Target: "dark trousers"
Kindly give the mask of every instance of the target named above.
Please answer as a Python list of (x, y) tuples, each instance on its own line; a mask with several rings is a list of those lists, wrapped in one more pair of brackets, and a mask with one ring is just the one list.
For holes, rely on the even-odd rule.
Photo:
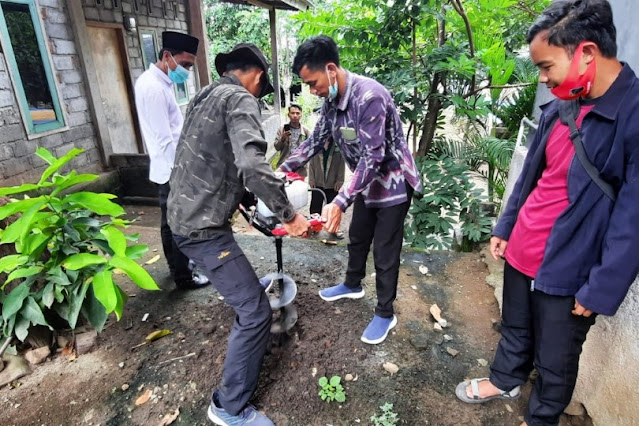
[(167, 201), (170, 190), (169, 182), (158, 185), (158, 195), (161, 212), (161, 236), (163, 251), (169, 267), (170, 272), (174, 280), (178, 285), (183, 282), (189, 282), (192, 278), (191, 272), (188, 268), (189, 258), (182, 253), (178, 248), (173, 238), (173, 235), (167, 221)]
[(333, 188), (318, 188), (318, 187), (311, 191), (311, 202), (309, 210), (311, 214), (316, 213), (320, 215), (324, 204), (324, 196), (318, 191), (322, 191), (326, 197), (326, 203), (330, 203), (336, 197), (337, 193)]
[(366, 263), (372, 242), (376, 275), (376, 288), (378, 303), (375, 309), (375, 314), (384, 318), (392, 317), (394, 313), (393, 303), (396, 298), (398, 274), (400, 262), (400, 255), (403, 242), (404, 226), (404, 221), (410, 205), (413, 191), (412, 187), (406, 183), (408, 201), (395, 206), (382, 208), (366, 208), (362, 195), (358, 195), (354, 202), (352, 219), (349, 231), (349, 242), (348, 247), (349, 257), (345, 281), (345, 285), (352, 288), (360, 286), (366, 272)]
[(528, 426), (547, 425), (557, 425), (561, 414), (571, 399), (577, 377), (579, 359), (587, 333), (596, 320), (594, 314), (589, 317), (577, 316), (572, 314), (575, 298), (571, 296), (556, 296), (547, 294), (538, 290), (531, 291), (531, 278), (521, 273), (506, 262), (504, 272), (504, 283), (501, 337), (491, 369), (490, 381), (498, 388), (507, 391), (525, 383), (534, 366), (539, 373), (532, 390), (525, 419)]
[(269, 337), (272, 313), (267, 296), (260, 284), (255, 272), (229, 230), (207, 240), (197, 241), (178, 236), (174, 237), (180, 249), (201, 268), (228, 304), (234, 309), (236, 316), (228, 342), (228, 346), (221, 383), (219, 387), (218, 402), (229, 414), (236, 415), (245, 407), (257, 386), (259, 374)]

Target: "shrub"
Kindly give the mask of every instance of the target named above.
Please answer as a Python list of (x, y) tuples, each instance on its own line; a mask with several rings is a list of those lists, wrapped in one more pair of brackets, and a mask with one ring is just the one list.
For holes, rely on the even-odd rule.
[(102, 329), (109, 313), (114, 312), (119, 321), (128, 295), (112, 280), (115, 269), (122, 271), (144, 290), (159, 290), (149, 273), (134, 261), (149, 249), (146, 245), (129, 245), (128, 241), (136, 241), (137, 237), (125, 235), (122, 231), (131, 222), (118, 218), (125, 213), (123, 208), (112, 201), (117, 196), (105, 193), (77, 192), (64, 195), (67, 190), (78, 184), (95, 180), (99, 176), (91, 174), (77, 174), (74, 170), (64, 175), (59, 170), (83, 150), (75, 149), (58, 159), (44, 148), (38, 148), (36, 154), (49, 165), (37, 183), (27, 183), (19, 186), (0, 188), (0, 195), (13, 197), (10, 202), (0, 208), (0, 220), (20, 213), (20, 218), (0, 230), (0, 244), (13, 244), (16, 254), (5, 256), (0, 260), (0, 273), (8, 273), (7, 278), (0, 288), (0, 304), (2, 308), (0, 326), (5, 337), (10, 338), (14, 335), (22, 342), (27, 337), (30, 325), (42, 325), (52, 329), (51, 323), (58, 315), (74, 330), (81, 314), (98, 332)]

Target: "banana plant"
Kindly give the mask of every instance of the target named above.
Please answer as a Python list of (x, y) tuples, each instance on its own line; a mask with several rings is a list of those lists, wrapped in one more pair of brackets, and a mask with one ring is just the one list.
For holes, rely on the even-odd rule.
[(81, 314), (97, 331), (101, 331), (110, 313), (114, 313), (119, 321), (128, 297), (114, 279), (114, 273), (124, 273), (138, 286), (147, 290), (160, 290), (148, 272), (136, 262), (148, 249), (147, 245), (135, 244), (137, 235), (126, 235), (123, 231), (132, 222), (120, 218), (125, 212), (121, 206), (112, 201), (116, 195), (84, 191), (72, 192), (74, 186), (95, 180), (99, 176), (92, 174), (79, 174), (74, 170), (62, 174), (61, 169), (84, 150), (73, 149), (58, 159), (44, 148), (38, 148), (35, 154), (48, 164), (37, 183), (27, 183), (17, 186), (0, 188), (0, 196), (10, 197), (10, 201), (0, 208), (0, 221), (16, 214), (18, 219), (4, 228), (0, 228), (0, 244), (12, 244), (16, 254), (6, 256), (0, 259), (0, 276), (7, 278), (0, 282), (0, 305), (2, 309), (0, 328), (7, 339), (15, 338), (24, 341), (32, 324), (52, 328), (52, 319), (60, 317), (74, 330)]

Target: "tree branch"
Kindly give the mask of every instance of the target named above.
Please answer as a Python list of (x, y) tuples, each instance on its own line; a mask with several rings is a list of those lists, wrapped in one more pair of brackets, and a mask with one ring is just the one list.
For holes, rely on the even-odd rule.
[[(475, 49), (472, 30), (468, 17), (463, 7), (461, 0), (449, 0), (455, 10), (462, 18), (464, 22), (466, 29), (468, 40), (469, 41), (470, 57), (473, 58), (475, 57)], [(471, 81), (471, 90), (474, 91), (476, 86), (476, 75), (474, 72)]]
[(473, 96), (478, 93), (484, 90), (491, 89), (504, 89), (517, 88), (526, 87), (539, 84), (537, 83), (517, 83), (519, 84), (499, 85), (487, 85), (476, 89), (463, 96), (464, 99)]

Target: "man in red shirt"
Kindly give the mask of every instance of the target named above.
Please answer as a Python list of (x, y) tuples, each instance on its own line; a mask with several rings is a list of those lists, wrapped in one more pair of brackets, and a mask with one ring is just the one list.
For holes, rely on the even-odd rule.
[[(522, 425), (557, 425), (561, 414), (571, 399), (577, 377), (579, 358), (586, 335), (598, 314), (613, 315), (623, 300), (639, 269), (636, 251), (639, 246), (639, 176), (637, 138), (639, 131), (639, 81), (630, 67), (616, 59), (616, 33), (610, 5), (606, 0), (558, 0), (548, 7), (531, 27), (527, 36), (532, 60), (540, 70), (540, 82), (546, 84), (558, 99), (542, 107), (540, 125), (512, 195), (489, 241), (493, 258), (505, 257), (502, 334), (489, 377), (464, 381), (457, 386), (456, 395), (466, 403), (480, 403), (495, 399), (513, 399), (520, 396), (520, 386), (525, 383), (534, 366), (539, 374), (534, 384)], [(582, 142), (575, 137), (563, 112), (569, 101), (577, 103), (573, 117)]]

